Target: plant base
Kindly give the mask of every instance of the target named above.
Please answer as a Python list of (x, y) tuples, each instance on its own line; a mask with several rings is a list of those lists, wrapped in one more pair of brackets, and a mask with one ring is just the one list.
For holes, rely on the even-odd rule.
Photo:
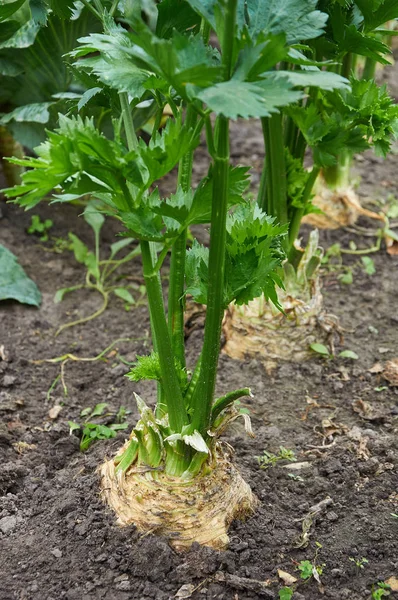
[[(222, 444), (217, 444), (215, 464), (193, 479), (185, 480), (168, 476), (158, 470), (132, 466), (124, 473), (116, 473), (113, 459), (106, 461), (100, 468), (102, 497), (116, 513), (119, 525), (135, 525), (142, 533), (153, 533), (167, 537), (171, 546), (178, 551), (186, 550), (195, 542), (217, 549), (224, 549), (229, 541), (227, 530), (232, 521), (237, 518), (241, 519), (252, 513), (257, 503), (257, 499), (232, 463), (228, 452), (224, 452)], [(120, 451), (124, 452), (128, 441)]]
[(352, 187), (348, 186), (339, 188), (335, 190), (329, 189), (321, 177), (315, 188), (315, 196), (312, 200), (313, 204), (323, 212), (321, 213), (310, 213), (303, 218), (302, 222), (316, 227), (319, 229), (336, 229), (341, 227), (353, 225), (361, 215), (366, 216), (373, 219), (384, 220), (379, 214), (366, 209), (361, 206), (358, 196)]
[(260, 359), (268, 370), (273, 370), (279, 361), (302, 362), (313, 356), (313, 351), (309, 348), (311, 344), (316, 342), (329, 345), (333, 352), (333, 340), (335, 333), (339, 330), (336, 317), (327, 314), (323, 308), (323, 300), (318, 283), (314, 283), (310, 301), (306, 302), (287, 294), (279, 294), (279, 299), (284, 308), (286, 316), (279, 312), (268, 302), (261, 298), (252, 301), (248, 306), (240, 307), (233, 305), (228, 309), (223, 324), (226, 341), (223, 351), (232, 358), (243, 359), (247, 356), (256, 357)]

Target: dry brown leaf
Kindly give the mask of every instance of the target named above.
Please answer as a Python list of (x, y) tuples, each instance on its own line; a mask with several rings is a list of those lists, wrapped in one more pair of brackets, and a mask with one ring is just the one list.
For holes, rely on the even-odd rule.
[(367, 447), (367, 444), (369, 440), (370, 439), (366, 437), (362, 437), (359, 441), (359, 445), (358, 445), (356, 453), (358, 458), (367, 461), (370, 457), (370, 453)]
[(385, 583), (390, 586), (391, 590), (395, 592), (398, 591), (398, 578), (394, 576), (393, 576), (386, 580)]
[(393, 386), (398, 386), (398, 358), (394, 358), (386, 362), (384, 371), (383, 372), (383, 377)]
[(12, 444), (17, 453), (22, 455), (23, 454), (27, 451), (35, 449), (37, 446), (34, 444), (28, 444), (27, 442), (19, 441), (17, 442)]
[(295, 583), (298, 580), (293, 575), (278, 568), (277, 572), (279, 577), (283, 582), (285, 585), (289, 586)]
[(55, 420), (59, 415), (63, 407), (60, 405), (55, 405), (49, 410), (48, 415), (50, 419)]
[(359, 414), (362, 418), (371, 421), (382, 421), (386, 419), (386, 414), (380, 409), (376, 409), (370, 403), (365, 402), (361, 399), (356, 399), (352, 404), (353, 411)]
[(195, 586), (192, 584), (184, 584), (177, 592), (175, 596), (175, 598), (179, 599), (179, 600), (192, 598), (191, 597), (192, 595), (195, 590)]
[(378, 374), (378, 373), (382, 373), (384, 370), (382, 363), (378, 362), (377, 362), (369, 369), (368, 370), (369, 373)]

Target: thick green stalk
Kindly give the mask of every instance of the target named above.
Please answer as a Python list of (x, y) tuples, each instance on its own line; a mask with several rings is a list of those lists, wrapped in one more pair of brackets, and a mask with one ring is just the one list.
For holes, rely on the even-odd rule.
[(268, 157), (266, 173), (269, 182), (267, 185), (267, 208), (261, 207), (266, 212), (272, 208), (272, 212), (267, 213), (277, 218), (278, 222), (282, 224), (286, 223), (288, 219), (287, 198), (287, 188), (284, 139), (282, 123), (282, 115), (277, 113), (267, 118), (262, 118), (266, 155)]
[[(229, 120), (222, 115), (218, 115), (216, 123), (216, 152), (214, 160), (212, 206), (210, 241), (207, 307), (201, 365), (199, 380), (192, 399), (193, 412), (192, 419), (192, 428), (197, 430), (204, 435), (210, 425), (211, 411), (216, 381), (217, 368), (220, 349), (221, 330), (224, 307), (224, 289), (226, 234), (226, 222), (228, 206), (229, 172)], [(231, 76), (235, 34), (237, 0), (227, 0), (224, 21), (225, 26), (222, 44), (222, 58), (225, 80), (229, 80)]]
[(322, 170), (323, 176), (328, 187), (333, 190), (345, 187), (349, 184), (350, 176), (350, 172), (352, 157), (350, 153), (343, 150), (337, 158), (337, 163)]
[(162, 291), (159, 280), (158, 273), (154, 271), (151, 249), (149, 243), (145, 241), (141, 241), (141, 245), (143, 268), (144, 275), (153, 328), (155, 332), (156, 341), (162, 379), (162, 385), (167, 406), (170, 426), (173, 431), (180, 432), (183, 426), (189, 423), (176, 371), (173, 352), (169, 335), (164, 309)]
[[(171, 253), (168, 305), (168, 319), (169, 333), (175, 357), (179, 360), (182, 366), (185, 366), (184, 321), (185, 298), (184, 294), (185, 284), (185, 262), (186, 250), (187, 232), (185, 229), (174, 243)], [(181, 160), (179, 165), (178, 184), (185, 193), (190, 189), (191, 183), (193, 156), (193, 151), (186, 154)], [(194, 126), (197, 119), (196, 114), (192, 107), (187, 107), (186, 124), (189, 127)]]
[(292, 253), (294, 254), (294, 245), (299, 233), (301, 221), (305, 213), (305, 206), (310, 198), (315, 181), (320, 171), (320, 167), (314, 166), (309, 176), (303, 192), (303, 196), (302, 200), (303, 208), (295, 208), (290, 221), (288, 236), (288, 255), (289, 259), (293, 258)]
[(377, 64), (375, 60), (368, 57), (366, 57), (362, 78), (364, 80), (369, 80), (374, 79)]
[(192, 418), (193, 428), (203, 433), (207, 430), (210, 420), (210, 415), (216, 380), (217, 367), (220, 350), (221, 327), (224, 308), (224, 281), (226, 234), (226, 222), (228, 203), (229, 157), (229, 120), (223, 116), (218, 116), (218, 140), (214, 165), (214, 172), (209, 261), (209, 272), (207, 306), (201, 367), (199, 379), (193, 398), (193, 414)]
[[(164, 308), (160, 276), (159, 272), (154, 271), (154, 266), (157, 254), (154, 245), (149, 242), (141, 241), (141, 247), (144, 275), (147, 291), (152, 334), (154, 349), (158, 352), (162, 379), (162, 386), (158, 385), (157, 413), (159, 417), (164, 413), (163, 404), (167, 405), (170, 425), (174, 431), (179, 432), (184, 425), (188, 423), (188, 418), (185, 408), (181, 390), (179, 384), (175, 367), (174, 357), (168, 331)], [(138, 144), (128, 100), (127, 93), (119, 93), (125, 130), (129, 150), (137, 149)], [(163, 399), (163, 391), (165, 396)]]

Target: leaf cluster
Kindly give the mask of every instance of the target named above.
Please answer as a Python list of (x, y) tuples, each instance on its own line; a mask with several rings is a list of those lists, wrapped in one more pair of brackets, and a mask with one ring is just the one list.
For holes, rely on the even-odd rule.
[[(241, 205), (227, 218), (227, 231), (224, 296), (224, 307), (235, 301), (238, 305), (245, 304), (262, 294), (281, 309), (274, 286), (284, 287), (279, 275), (279, 269), (285, 256), (282, 249), (281, 240), (287, 231), (287, 227), (276, 224), (274, 219), (268, 216), (256, 205), (246, 203)], [(207, 304), (208, 277), (208, 260), (209, 252), (207, 248), (195, 241), (191, 249), (187, 252), (186, 267), (187, 288), (186, 293), (192, 295), (195, 302)]]

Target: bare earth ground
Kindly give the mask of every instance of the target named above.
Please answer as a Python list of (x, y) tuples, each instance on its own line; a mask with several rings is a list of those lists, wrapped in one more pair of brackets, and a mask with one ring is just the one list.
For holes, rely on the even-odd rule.
[[(129, 361), (149, 350), (147, 309), (144, 305), (126, 313), (121, 300), (113, 298), (106, 313), (94, 321), (53, 336), (59, 325), (98, 308), (101, 299), (94, 293), (76, 292), (59, 304), (52, 303), (56, 289), (81, 282), (85, 274), (68, 251), (60, 255), (48, 251), (53, 246), (25, 233), (31, 216), (12, 206), (0, 223), (0, 242), (13, 251), (44, 294), (41, 310), (3, 301), (0, 310), (0, 340), (6, 360), (0, 360), (0, 600), (93, 600), (97, 599), (134, 600), (183, 598), (228, 600), (275, 599), (282, 584), (276, 573), (280, 568), (298, 577), (297, 564), (306, 558), (324, 566), (320, 585), (314, 580), (299, 584), (293, 599), (370, 600), (372, 584), (398, 575), (398, 520), (390, 514), (398, 512), (398, 388), (388, 387), (380, 374), (368, 372), (372, 366), (398, 356), (397, 332), (398, 258), (390, 256), (383, 249), (373, 256), (377, 272), (371, 276), (356, 268), (353, 285), (342, 285), (334, 273), (324, 274), (325, 307), (338, 317), (345, 330), (345, 346), (360, 355), (357, 361), (339, 359), (325, 361), (317, 357), (302, 365), (282, 364), (269, 375), (256, 359), (240, 362), (221, 356), (218, 392), (224, 392), (250, 384), (256, 397), (246, 402), (251, 411), (255, 439), (248, 438), (239, 424), (225, 438), (236, 449), (236, 462), (262, 503), (252, 519), (232, 524), (230, 549), (222, 553), (194, 546), (187, 554), (177, 555), (162, 538), (138, 535), (133, 526), (122, 530), (100, 499), (96, 469), (106, 455), (112, 455), (126, 435), (122, 432), (116, 439), (95, 444), (85, 455), (79, 452), (78, 438), (69, 434), (68, 420), (78, 421), (81, 409), (105, 401), (114, 412), (123, 404), (131, 412), (127, 418), (131, 427), (137, 419), (133, 390), (152, 403), (156, 394), (151, 384), (132, 384), (123, 376), (129, 368), (119, 358)], [(361, 195), (377, 200), (398, 194), (397, 155), (391, 155), (384, 163), (369, 153), (355, 166), (361, 177)], [(54, 219), (53, 235), (64, 237), (72, 230), (87, 243), (92, 244), (91, 232), (73, 207), (50, 208), (44, 205), (33, 212)], [(261, 135), (253, 125), (234, 125), (233, 161), (261, 166)], [(99, 362), (69, 362), (65, 369), (66, 397), (59, 382), (47, 399), (47, 390), (60, 372), (60, 365), (32, 364), (32, 360), (59, 356), (69, 352), (81, 357), (95, 356), (118, 338), (129, 338)], [(297, 461), (309, 463), (300, 470), (278, 466), (261, 471), (256, 459), (265, 449), (277, 453), (280, 445), (295, 451)], [(345, 232), (322, 232), (321, 241), (325, 247), (338, 240), (347, 246), (350, 238), (363, 248), (370, 240)], [(313, 506), (329, 498), (325, 508), (310, 523), (308, 547), (298, 548), (303, 532), (303, 522)], [(188, 354), (192, 364), (200, 342), (200, 328), (189, 337)], [(104, 252), (115, 239), (116, 225), (109, 222), (103, 234)], [(141, 280), (139, 260), (125, 268), (126, 275)], [(196, 176), (205, 169), (205, 153), (198, 151)], [(60, 403), (63, 407), (57, 419), (49, 418), (49, 409)], [(350, 558), (370, 561), (361, 570)], [(347, 256), (345, 263), (356, 264), (357, 257)], [(361, 401), (369, 404), (373, 411), (363, 411)]]

